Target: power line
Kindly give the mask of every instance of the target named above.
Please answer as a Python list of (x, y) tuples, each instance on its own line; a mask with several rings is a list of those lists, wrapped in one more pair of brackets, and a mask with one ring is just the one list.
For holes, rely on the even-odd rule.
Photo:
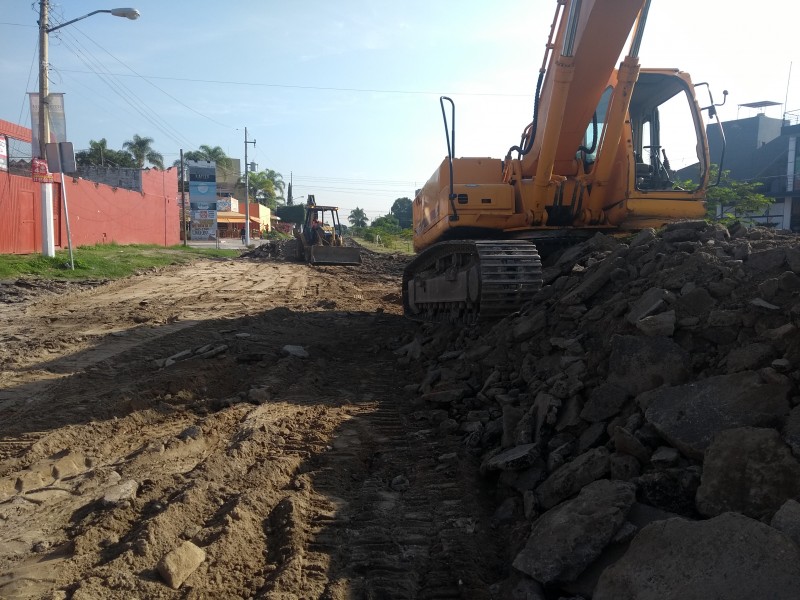
[[(113, 75), (107, 77), (108, 71), (96, 57), (91, 54), (72, 34), (68, 34), (71, 38), (71, 42), (63, 37), (59, 38), (63, 44), (115, 93), (126, 103), (156, 128), (178, 145), (194, 145), (185, 136), (164, 120), (144, 103), (130, 88), (115, 80)], [(54, 69), (60, 73), (64, 69)]]
[(296, 189), (308, 190), (312, 192), (315, 190), (321, 190), (342, 192), (362, 194), (380, 195), (393, 194), (403, 194), (403, 191), (387, 189), (378, 189), (374, 190), (361, 188), (335, 187), (313, 185), (307, 184), (293, 184), (293, 191)]
[(20, 124), (22, 121), (22, 117), (26, 104), (27, 104), (29, 108), (30, 104), (27, 101), (27, 90), (29, 85), (32, 78), (33, 69), (38, 51), (38, 39), (35, 44), (27, 81), (25, 87), (26, 92), (23, 92), (23, 98), (19, 116), (18, 121)]
[[(186, 78), (148, 75), (137, 75), (145, 79), (152, 79), (212, 84), (291, 89), (322, 91), (334, 91), (412, 95), (431, 95), (438, 96), (446, 92), (438, 91), (408, 90), (361, 88), (348, 88), (324, 86), (297, 85), (256, 82), (248, 82)], [(532, 98), (534, 94), (528, 93), (520, 94), (489, 92), (458, 92), (454, 91), (446, 93), (455, 96), (500, 97), (511, 97)], [(84, 73), (86, 71), (64, 69), (65, 72)], [(135, 75), (121, 74), (114, 74), (120, 77), (132, 77)]]
[(226, 128), (233, 129), (237, 129), (233, 127), (220, 122), (196, 110), (183, 102), (178, 98), (170, 94), (144, 77), (128, 65), (115, 56), (109, 51), (94, 40), (78, 28), (76, 26), (76, 30), (116, 61), (135, 75), (177, 103), (198, 115), (214, 123)]
[(295, 175), (293, 176), (299, 180), (303, 180), (324, 182), (331, 183), (356, 183), (366, 185), (382, 185), (413, 186), (415, 182), (408, 180), (388, 180), (374, 179), (352, 178), (320, 176), (299, 175)]

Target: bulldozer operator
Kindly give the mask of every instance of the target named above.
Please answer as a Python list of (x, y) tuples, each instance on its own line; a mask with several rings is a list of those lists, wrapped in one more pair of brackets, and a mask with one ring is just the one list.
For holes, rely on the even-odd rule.
[(313, 213), (311, 221), (311, 226), (307, 232), (307, 237), (309, 244), (314, 245), (321, 245), (323, 240), (323, 236), (322, 225), (318, 219), (317, 214)]

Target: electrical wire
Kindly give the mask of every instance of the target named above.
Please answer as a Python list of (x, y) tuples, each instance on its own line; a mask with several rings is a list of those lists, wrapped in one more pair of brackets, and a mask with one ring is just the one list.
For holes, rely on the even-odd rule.
[[(127, 88), (121, 87), (114, 81), (105, 77), (101, 71), (94, 71), (98, 78), (115, 94), (136, 113), (143, 118), (164, 135), (178, 145), (189, 144), (193, 144), (179, 132), (167, 124), (132, 92)], [(65, 46), (83, 60), (79, 50), (72, 48), (69, 44), (65, 42)], [(76, 88), (84, 84), (79, 84), (73, 80), (69, 83)], [(52, 70), (60, 73), (60, 69), (54, 68)], [(87, 85), (86, 90), (92, 90)], [(96, 97), (92, 99), (96, 101)]]
[(229, 129), (236, 129), (236, 128), (218, 121), (186, 104), (178, 98), (172, 95), (163, 89), (156, 85), (140, 74), (131, 67), (115, 56), (108, 50), (90, 37), (77, 27), (76, 30), (113, 59), (136, 76), (144, 81), (177, 103), (198, 115), (216, 124)]
[[(162, 133), (179, 145), (186, 144), (192, 145), (192, 143), (148, 106), (128, 87), (111, 77), (107, 77), (102, 64), (82, 48), (73, 46), (71, 42), (61, 37), (62, 43), (78, 58), (92, 70), (96, 76), (104, 82), (112, 91), (141, 116)], [(61, 69), (52, 69), (60, 73)]]
[[(27, 81), (26, 82), (25, 89), (27, 90), (30, 83), (32, 77), (33, 69), (36, 59), (38, 48), (38, 39), (35, 44)], [(28, 100), (27, 92), (23, 92), (23, 98), (18, 119), (18, 123), (21, 123), (24, 110), (27, 104), (30, 109), (30, 103), (26, 101)]]
[(334, 192), (360, 196), (368, 196), (376, 199), (383, 198), (387, 198), (408, 197), (408, 192), (405, 190), (383, 190), (379, 191), (363, 190), (355, 190), (351, 188), (342, 188), (314, 186), (293, 185), (293, 196), (295, 191), (300, 192), (304, 194), (313, 193), (320, 190), (328, 192)]
[(386, 185), (409, 186), (416, 183), (408, 180), (389, 180), (373, 179), (351, 178), (337, 177), (319, 176), (297, 175), (292, 175), (299, 180), (308, 181), (316, 181), (330, 183), (357, 183), (365, 185)]
[[(277, 88), (282, 89), (293, 89), (323, 91), (337, 91), (367, 93), (400, 94), (405, 95), (423, 95), (440, 96), (445, 92), (439, 92), (419, 90), (374, 89), (370, 88), (344, 88), (328, 86), (294, 85), (257, 82), (247, 82), (220, 80), (212, 80), (146, 75), (137, 75), (145, 79), (151, 79), (211, 84)], [(489, 92), (448, 92), (447, 95), (458, 96), (493, 97), (510, 97), (531, 98), (533, 94), (527, 93), (518, 94)], [(67, 72), (80, 73), (84, 71), (63, 69)], [(119, 74), (114, 75), (121, 77), (132, 77), (135, 75)]]
[[(179, 145), (187, 144), (191, 146), (195, 145), (180, 132), (163, 119), (136, 95), (131, 89), (121, 82), (103, 65), (101, 61), (90, 52), (71, 32), (64, 30), (64, 36), (57, 36), (60, 41), (116, 94), (126, 103), (158, 130)], [(53, 69), (57, 72), (62, 72), (64, 69)], [(53, 20), (58, 22), (58, 18)]]

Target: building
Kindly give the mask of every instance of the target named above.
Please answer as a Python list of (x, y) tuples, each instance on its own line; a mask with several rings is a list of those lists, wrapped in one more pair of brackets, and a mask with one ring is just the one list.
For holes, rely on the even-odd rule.
[[(219, 238), (238, 238), (245, 222), (245, 205), (236, 198), (228, 197), (219, 199), (217, 217)], [(267, 233), (272, 229), (271, 218), (271, 212), (268, 207), (252, 202), (249, 207), (250, 229), (251, 237), (256, 238)]]
[[(763, 112), (766, 108), (780, 105), (774, 102), (754, 102), (740, 106), (761, 111), (754, 116), (723, 122), (725, 141), (725, 152), (722, 170), (730, 170), (730, 179), (740, 181), (757, 181), (763, 184), (763, 194), (773, 199), (774, 203), (765, 215), (752, 215), (753, 222), (763, 225), (800, 232), (800, 156), (798, 142), (800, 135), (800, 111), (785, 113), (783, 118), (768, 117)], [(722, 140), (717, 125), (708, 125), (707, 130), (711, 160), (718, 165), (722, 152)]]

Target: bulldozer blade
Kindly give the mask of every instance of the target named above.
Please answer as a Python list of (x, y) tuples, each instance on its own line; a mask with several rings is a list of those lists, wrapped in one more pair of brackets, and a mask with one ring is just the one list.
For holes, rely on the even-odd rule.
[(308, 263), (313, 264), (355, 265), (362, 264), (360, 248), (337, 246), (315, 246), (307, 247), (308, 257)]

